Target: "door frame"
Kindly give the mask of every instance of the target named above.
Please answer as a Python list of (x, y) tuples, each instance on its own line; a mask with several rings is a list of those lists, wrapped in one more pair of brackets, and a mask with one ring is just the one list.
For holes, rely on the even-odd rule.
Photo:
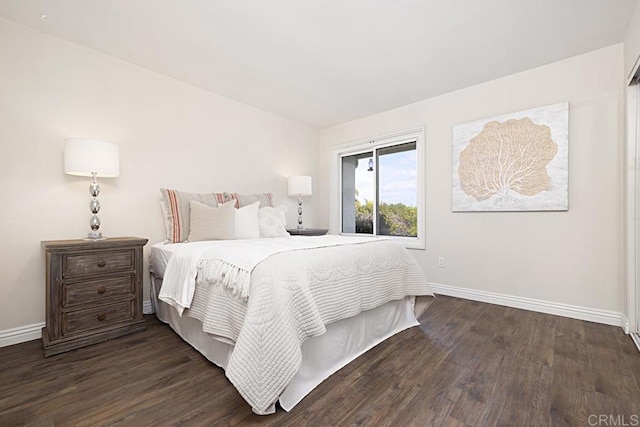
[(625, 332), (631, 334), (640, 351), (640, 290), (640, 264), (638, 258), (640, 251), (640, 225), (638, 220), (640, 197), (640, 173), (637, 172), (640, 165), (640, 134), (639, 130), (640, 122), (640, 87), (638, 80), (640, 61), (638, 61), (628, 77), (625, 93), (626, 102), (625, 131), (626, 152), (625, 161), (626, 207), (625, 213), (626, 237), (626, 281), (625, 304), (626, 318), (624, 324)]

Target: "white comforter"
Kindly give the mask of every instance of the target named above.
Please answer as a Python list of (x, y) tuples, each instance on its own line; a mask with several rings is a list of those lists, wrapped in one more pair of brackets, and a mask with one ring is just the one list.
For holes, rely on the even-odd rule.
[(249, 297), (251, 273), (258, 264), (273, 255), (284, 252), (313, 249), (323, 247), (369, 243), (374, 239), (370, 237), (342, 236), (291, 237), (287, 235), (286, 237), (265, 239), (210, 241), (194, 242), (181, 248), (171, 257), (165, 272), (164, 279), (169, 284), (163, 287), (159, 295), (159, 299), (173, 305), (181, 315), (183, 310), (190, 307), (195, 290), (196, 276), (201, 283), (225, 287), (235, 296), (245, 299)]
[[(233, 295), (228, 288), (196, 281), (192, 302), (184, 314), (201, 320), (204, 331), (235, 343), (225, 374), (255, 412), (261, 414), (267, 413), (301, 365), (301, 344), (308, 338), (325, 333), (325, 325), (408, 295), (433, 295), (413, 256), (401, 245), (389, 240), (359, 239), (358, 244), (332, 245), (305, 250), (297, 248), (289, 252), (278, 251), (252, 267), (249, 298), (245, 300)], [(163, 286), (171, 286), (165, 274)], [(327, 236), (327, 243), (336, 237)], [(207, 275), (198, 270), (198, 277)], [(195, 263), (204, 267), (206, 261)]]

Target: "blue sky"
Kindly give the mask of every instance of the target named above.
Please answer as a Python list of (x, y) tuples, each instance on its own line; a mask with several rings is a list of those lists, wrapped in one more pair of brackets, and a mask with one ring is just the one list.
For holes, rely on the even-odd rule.
[[(417, 181), (416, 158), (416, 150), (385, 155), (380, 157), (380, 203), (385, 203), (389, 204), (398, 203), (402, 203), (408, 206), (417, 206)], [(358, 200), (362, 202), (366, 199), (373, 200), (374, 194), (374, 190), (375, 172), (367, 172), (369, 159), (365, 159), (360, 159), (356, 171), (356, 187), (359, 192)]]

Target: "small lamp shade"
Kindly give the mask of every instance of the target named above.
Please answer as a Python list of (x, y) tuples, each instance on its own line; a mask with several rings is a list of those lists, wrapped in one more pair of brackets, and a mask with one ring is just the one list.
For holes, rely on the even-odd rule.
[(309, 176), (293, 176), (288, 178), (288, 196), (308, 196), (312, 195), (312, 178)]
[(99, 177), (115, 177), (119, 176), (119, 147), (114, 144), (90, 139), (72, 138), (65, 139), (64, 162), (64, 170), (66, 174), (81, 176), (90, 176), (94, 173)]

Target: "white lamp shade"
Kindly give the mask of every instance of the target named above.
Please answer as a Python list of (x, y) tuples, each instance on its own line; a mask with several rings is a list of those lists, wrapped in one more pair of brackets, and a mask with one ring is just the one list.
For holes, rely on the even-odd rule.
[(312, 178), (309, 176), (293, 176), (288, 178), (288, 196), (308, 196), (312, 195)]
[(72, 138), (65, 139), (64, 166), (65, 173), (72, 175), (83, 176), (92, 176), (92, 173), (96, 173), (98, 177), (115, 177), (119, 176), (119, 147), (114, 144), (90, 139)]

